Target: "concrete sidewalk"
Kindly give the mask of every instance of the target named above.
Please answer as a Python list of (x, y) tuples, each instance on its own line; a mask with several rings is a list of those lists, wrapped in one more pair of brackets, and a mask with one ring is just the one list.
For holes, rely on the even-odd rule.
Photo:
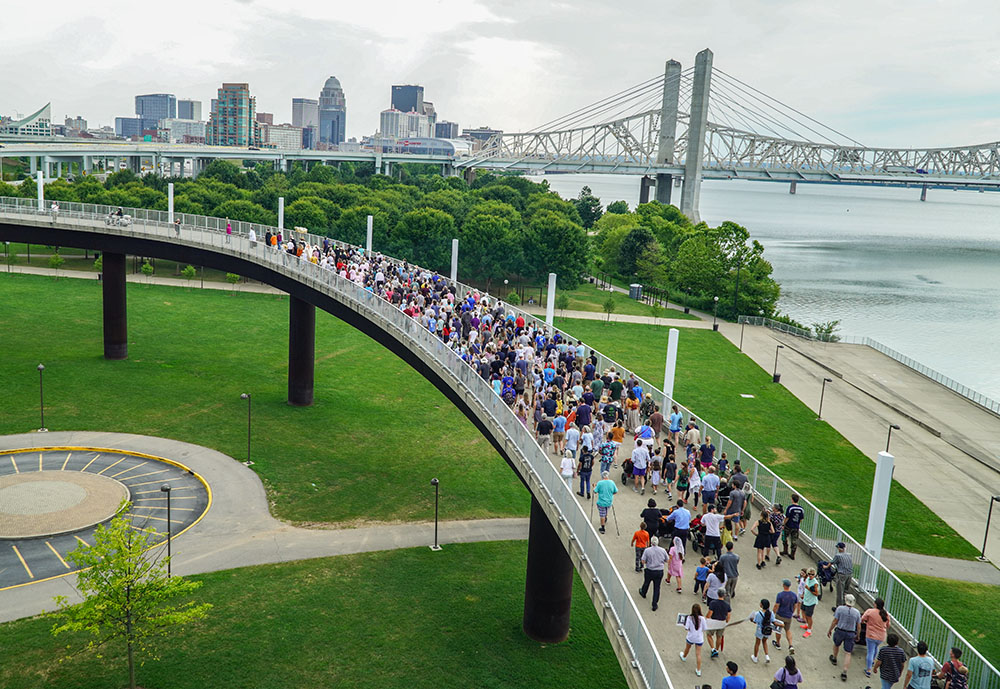
[[(698, 320), (676, 319), (623, 314), (611, 314), (610, 322), (646, 324), (674, 327), (681, 327), (703, 329), (711, 329), (712, 325), (711, 321)], [(555, 317), (607, 321), (607, 314), (587, 311), (571, 310), (560, 310), (556, 309)], [(539, 316), (544, 320), (546, 312), (544, 307), (530, 306), (521, 306), (523, 310), (535, 316)]]

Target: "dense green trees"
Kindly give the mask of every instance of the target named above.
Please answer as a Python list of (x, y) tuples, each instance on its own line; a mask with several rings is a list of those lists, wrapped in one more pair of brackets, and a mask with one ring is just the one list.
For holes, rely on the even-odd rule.
[[(371, 163), (343, 163), (337, 166), (313, 165), (308, 171), (297, 162), (287, 174), (262, 163), (249, 170), (225, 161), (213, 161), (197, 179), (140, 177), (127, 170), (110, 173), (103, 183), (88, 175), (71, 184), (59, 179), (46, 185), (46, 198), (69, 201), (166, 210), (167, 181), (175, 182), (175, 210), (180, 213), (205, 214), (264, 225), (276, 225), (279, 198), (285, 198), (284, 228), (303, 227), (357, 246), (365, 244), (367, 215), (373, 216), (373, 248), (442, 272), (449, 271), (452, 238), (460, 240), (460, 277), (491, 288), (504, 278), (541, 284), (554, 271), (562, 288), (571, 288), (595, 268), (624, 279), (667, 288), (675, 294), (690, 293), (692, 305), (703, 306), (719, 295), (719, 314), (773, 312), (779, 292), (760, 244), (751, 240), (746, 229), (729, 221), (716, 228), (693, 224), (676, 208), (655, 202), (638, 205), (631, 213), (625, 200), (609, 203), (606, 213), (588, 186), (569, 201), (551, 191), (547, 182), (520, 176), (480, 173), (470, 186), (460, 177), (441, 178), (435, 166), (397, 165), (392, 177), (376, 174)], [(0, 195), (36, 196), (34, 182), (29, 178), (16, 188), (0, 183)]]

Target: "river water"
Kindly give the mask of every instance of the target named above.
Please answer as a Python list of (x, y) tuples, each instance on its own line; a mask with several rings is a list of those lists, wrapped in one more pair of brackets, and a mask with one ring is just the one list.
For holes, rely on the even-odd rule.
[[(795, 195), (788, 194), (788, 184), (734, 181), (704, 182), (701, 197), (701, 217), (712, 226), (729, 219), (745, 226), (763, 245), (782, 289), (779, 309), (806, 325), (840, 319), (842, 335), (869, 336), (995, 399), (1000, 399), (1000, 366), (996, 366), (1000, 336), (1000, 193), (965, 191), (928, 190), (927, 202), (919, 202), (920, 189), (799, 184)], [(639, 177), (603, 175), (549, 175), (544, 178), (564, 197), (576, 196), (585, 184), (605, 203), (624, 198), (633, 208), (639, 193)], [(674, 188), (675, 202), (681, 189)]]

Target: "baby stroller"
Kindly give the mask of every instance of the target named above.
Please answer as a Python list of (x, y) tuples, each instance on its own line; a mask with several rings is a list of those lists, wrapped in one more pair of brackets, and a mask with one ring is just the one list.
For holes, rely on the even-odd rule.
[(691, 520), (689, 533), (691, 540), (691, 547), (696, 551), (701, 551), (705, 556), (709, 555), (705, 548), (705, 529), (700, 514)]
[[(834, 589), (833, 582), (838, 568), (830, 562), (826, 561), (819, 561), (817, 564), (817, 578), (821, 585), (821, 592), (823, 587), (828, 586), (831, 593)], [(818, 597), (822, 600), (822, 594)]]
[(627, 485), (632, 478), (632, 474), (634, 466), (632, 460), (629, 458), (623, 462), (622, 467), (622, 481), (623, 485)]

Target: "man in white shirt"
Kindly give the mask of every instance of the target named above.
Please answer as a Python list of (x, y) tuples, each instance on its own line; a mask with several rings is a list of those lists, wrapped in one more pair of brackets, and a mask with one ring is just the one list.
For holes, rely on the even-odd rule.
[(632, 453), (631, 457), (633, 464), (633, 474), (634, 482), (633, 491), (644, 494), (645, 480), (646, 472), (649, 460), (649, 454), (641, 439), (636, 441), (636, 446)]
[(713, 503), (708, 506), (708, 513), (703, 515), (702, 522), (706, 529), (705, 536), (705, 555), (710, 557), (714, 550), (716, 557), (721, 557), (722, 552), (721, 541), (721, 533), (720, 528), (725, 519), (723, 515), (718, 514), (716, 505)]

